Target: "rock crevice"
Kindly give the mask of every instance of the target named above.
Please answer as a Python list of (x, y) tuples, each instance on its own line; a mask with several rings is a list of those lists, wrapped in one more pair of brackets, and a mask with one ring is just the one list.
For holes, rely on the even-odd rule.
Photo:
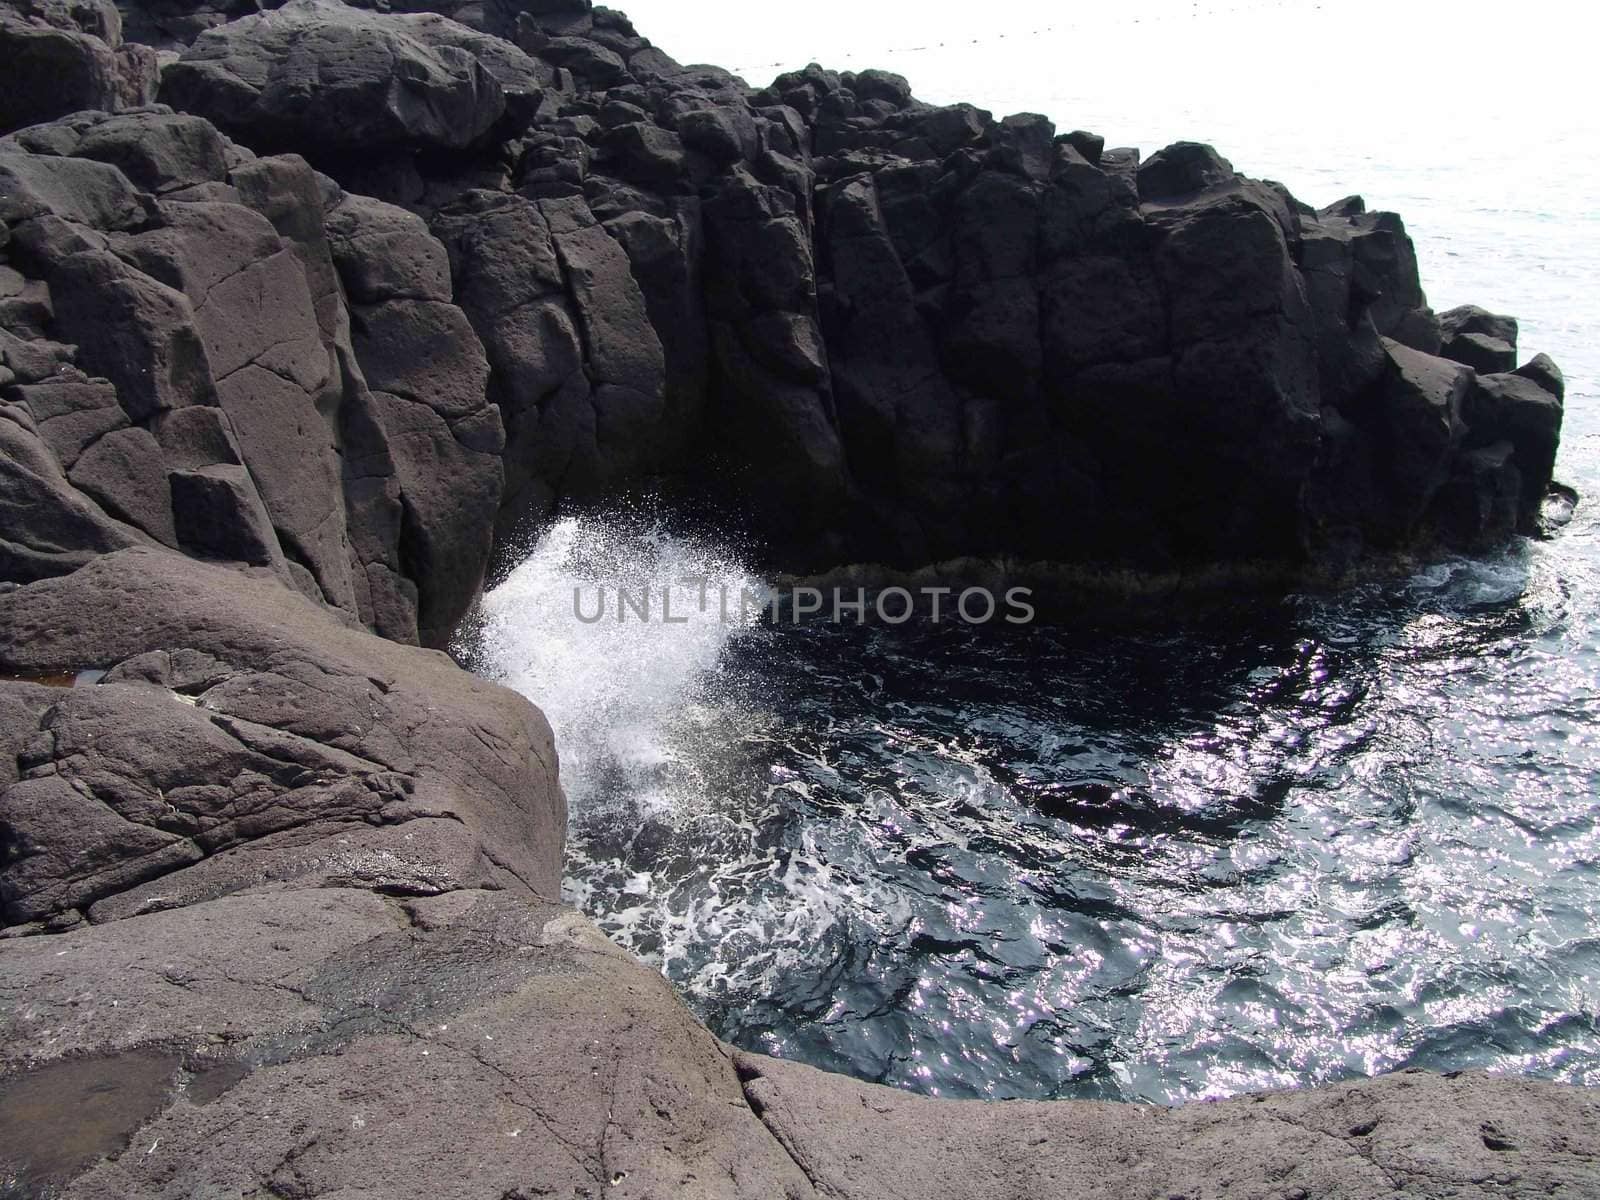
[(1516, 321), (1473, 308), (1431, 313), (1402, 221), (1351, 198), (1317, 211), (1194, 143), (1142, 157), (1039, 116), (924, 105), (898, 75), (806, 68), (757, 89), (714, 67), (683, 67), (589, 0), (442, 0), (430, 6), (305, 0), (0, 0), (0, 388), (0, 1194), (82, 1197), (313, 1196), (1097, 1197), (1585, 1195), (1599, 1188), (1592, 1093), (1515, 1080), (1407, 1075), (1165, 1112), (1091, 1104), (950, 1105), (721, 1047), (656, 976), (559, 903), (566, 813), (550, 726), (526, 700), (463, 673), (443, 654), (494, 560), (554, 511), (649, 488), (746, 512), (771, 561), (797, 571), (872, 559), (900, 569), (965, 554), (1182, 574), (1260, 563), (1330, 573), (1377, 556), (1485, 549), (1537, 530), (1561, 433), (1564, 380), (1544, 355), (1518, 366)]

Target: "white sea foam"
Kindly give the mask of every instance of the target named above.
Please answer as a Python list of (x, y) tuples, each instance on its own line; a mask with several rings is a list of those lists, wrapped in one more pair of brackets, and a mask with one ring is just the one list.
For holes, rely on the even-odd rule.
[[(614, 938), (656, 965), (698, 1002), (766, 994), (787, 976), (816, 974), (830, 934), (846, 923), (903, 926), (909, 918), (903, 901), (875, 882), (870, 861), (831, 863), (812, 829), (790, 820), (809, 799), (806, 782), (772, 765), (774, 756), (806, 760), (803, 750), (780, 746), (784, 727), (728, 662), (737, 639), (759, 637), (757, 613), (740, 614), (739, 595), (765, 587), (735, 551), (671, 532), (642, 517), (614, 514), (558, 520), (536, 539), (523, 562), (485, 597), (471, 633), (458, 648), (481, 673), (524, 694), (544, 711), (555, 732), (572, 825), (565, 899), (594, 917)], [(618, 616), (618, 589), (637, 600), (643, 589), (652, 597), (651, 620)], [(662, 592), (669, 593), (674, 624), (662, 620)], [(599, 605), (600, 588), (606, 592), (604, 616), (592, 622)], [(769, 834), (785, 828), (781, 851)]]
[[(719, 700), (719, 678), (727, 645), (759, 620), (754, 612), (739, 613), (738, 596), (765, 586), (733, 553), (688, 537), (672, 535), (642, 517), (616, 516), (561, 519), (540, 536), (523, 562), (484, 598), (469, 653), (482, 673), (526, 695), (542, 709), (556, 733), (564, 789), (575, 817), (623, 806), (654, 814), (696, 803), (700, 768), (692, 749), (734, 716)], [(650, 619), (641, 619), (636, 606), (620, 612), (619, 592), (637, 604), (649, 596)], [(663, 619), (664, 596), (673, 622)], [(726, 620), (720, 598), (730, 596)]]

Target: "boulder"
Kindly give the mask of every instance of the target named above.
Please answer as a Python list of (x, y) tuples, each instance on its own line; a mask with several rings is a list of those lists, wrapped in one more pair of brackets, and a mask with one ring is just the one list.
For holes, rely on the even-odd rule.
[(532, 41), (522, 36), (523, 47), (552, 65), (569, 70), (580, 82), (595, 90), (604, 90), (622, 83), (629, 78), (627, 63), (613, 50), (588, 38), (571, 36), (541, 37)]
[(1055, 125), (1041, 114), (1022, 113), (1004, 117), (996, 134), (1001, 146), (992, 160), (1005, 169), (1040, 183), (1050, 180), (1055, 160)]
[(491, 71), (474, 54), (429, 33), (440, 28), (441, 17), (371, 13), (330, 0), (291, 0), (281, 8), (207, 30), (163, 75), (160, 98), (178, 109), (202, 115), (247, 144), (264, 150), (294, 149), (314, 155), (385, 148), (460, 148), (470, 145), (491, 128), (505, 110), (505, 92)]
[(1517, 359), (1515, 343), (1482, 332), (1471, 331), (1455, 333), (1444, 342), (1441, 353), (1446, 357), (1484, 373), (1509, 372), (1515, 368)]
[(676, 133), (645, 122), (636, 122), (617, 126), (608, 132), (604, 144), (615, 163), (618, 174), (624, 179), (644, 185), (670, 186), (687, 172), (688, 164), (682, 140)]
[(1514, 449), (1513, 462), (1520, 474), (1521, 492), (1519, 530), (1530, 536), (1537, 532), (1539, 512), (1552, 480), (1563, 421), (1563, 400), (1536, 381), (1514, 373), (1479, 374), (1465, 402), (1465, 415), (1469, 433), (1469, 444), (1477, 448), (1507, 441)]
[(1519, 329), (1517, 320), (1513, 317), (1492, 313), (1476, 305), (1466, 305), (1439, 314), (1442, 335), (1447, 345), (1460, 335), (1477, 334), (1507, 344), (1514, 349), (1518, 341)]
[(1211, 187), (1232, 182), (1237, 177), (1232, 165), (1208, 145), (1190, 142), (1177, 142), (1156, 153), (1137, 167), (1138, 186), (1141, 200), (1150, 201), (1180, 198)]
[(79, 110), (116, 108), (119, 103), (118, 59), (103, 39), (72, 29), (63, 29), (18, 18), (8, 11), (0, 11), (0, 60), (6, 64), (6, 85), (0, 92), (0, 133), (47, 121)]
[(77, 224), (50, 213), (46, 213), (20, 222), (13, 230), (11, 243), (8, 249), (15, 262), (36, 277), (46, 277), (62, 259), (84, 250), (107, 249), (108, 243), (104, 235), (86, 226)]
[(131, 229), (142, 223), (146, 215), (140, 196), (123, 173), (110, 165), (75, 158), (20, 152), (18, 148), (0, 142), (0, 221), (13, 225), (48, 216), (101, 231)]
[(107, 251), (91, 250), (72, 255), (60, 263), (50, 278), (59, 333), (79, 346), (80, 361), (84, 367), (115, 382), (122, 406), (135, 421), (144, 421), (162, 411), (190, 404), (215, 403), (216, 393), (206, 349), (196, 328), (194, 312), (186, 296), (138, 271)]
[(1073, 148), (1091, 166), (1099, 166), (1105, 147), (1105, 140), (1103, 136), (1080, 130), (1076, 130), (1059, 136), (1058, 140)]
[(73, 151), (75, 156), (116, 165), (137, 188), (156, 193), (172, 192), (198, 184), (224, 180), (236, 152), (209, 122), (194, 116), (153, 111), (115, 116), (89, 127)]
[(359, 304), (378, 304), (394, 299), (446, 301), (451, 299), (450, 267), (445, 248), (431, 235), (425, 222), (411, 212), (372, 198), (350, 195), (328, 214), (326, 229), (334, 261), (352, 301)]
[(701, 153), (723, 165), (739, 161), (751, 150), (753, 141), (753, 123), (739, 121), (735, 110), (720, 107), (693, 110), (680, 114), (676, 119), (676, 129), (685, 146)]
[(1559, 367), (1548, 355), (1541, 353), (1513, 372), (1536, 383), (1559, 401), (1565, 401), (1565, 378)]

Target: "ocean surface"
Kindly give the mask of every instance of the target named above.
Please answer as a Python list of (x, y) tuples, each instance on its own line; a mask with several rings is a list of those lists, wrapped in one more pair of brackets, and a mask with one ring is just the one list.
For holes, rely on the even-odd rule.
[[(839, 66), (887, 65), (910, 76), (922, 96), (1037, 112), (1150, 151), (1180, 137), (1211, 141), (1244, 172), (1279, 179), (1317, 206), (1354, 192), (1406, 216), (1435, 308), (1473, 302), (1521, 317), (1523, 357), (1543, 349), (1567, 371), (1567, 419), (1558, 477), (1590, 498), (1562, 537), (1481, 561), (1448, 561), (1408, 579), (1134, 635), (1088, 628), (760, 626), (701, 616), (679, 579), (696, 575), (734, 596), (752, 580), (737, 549), (676, 533), (635, 514), (562, 520), (485, 602), (475, 665), (543, 706), (556, 729), (571, 814), (568, 898), (668, 976), (717, 1033), (735, 1044), (935, 1095), (1177, 1102), (1418, 1066), (1479, 1068), (1600, 1084), (1600, 289), (1600, 124), (1591, 105), (1564, 103), (1571, 39), (1539, 27), (1536, 0), (1512, 31), (1442, 6), (1133, 5), (1112, 29), (1048, 29), (1050, 8), (1016, 5), (1017, 24), (921, 48), (884, 27), (876, 53), (842, 30), (805, 51)], [(591, 611), (601, 586), (676, 586), (684, 625), (576, 621), (573, 590)], [(640, 29), (679, 57), (742, 62), (674, 44), (670, 18), (632, 5)], [(759, 22), (748, 30), (750, 63), (771, 52)]]

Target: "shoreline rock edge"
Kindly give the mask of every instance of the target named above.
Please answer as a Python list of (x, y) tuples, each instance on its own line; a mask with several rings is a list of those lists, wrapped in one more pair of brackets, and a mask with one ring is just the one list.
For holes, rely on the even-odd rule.
[(443, 652), (502, 546), (550, 511), (649, 485), (753, 501), (774, 558), (798, 573), (874, 558), (899, 571), (944, 559), (1019, 555), (1156, 575), (1269, 559), (1339, 567), (1440, 546), (1482, 550), (1534, 528), (1559, 445), (1565, 382), (1548, 357), (1518, 365), (1515, 321), (1480, 309), (1428, 310), (1402, 223), (1350, 199), (1317, 211), (1186, 142), (1146, 159), (1036, 117), (921, 105), (897, 75), (804, 70), (757, 90), (715, 68), (681, 66), (588, 0), (441, 0), (433, 13), (296, 0), (263, 14), (250, 4), (3, 0), (0, 51), (24, 83), (0, 103), (0, 945), (0, 1197), (140, 1198), (929, 1197), (1241, 1198), (1591, 1196), (1600, 1192), (1600, 1095), (1528, 1080), (1418, 1072), (1167, 1110), (1073, 1101), (993, 1104), (928, 1100), (720, 1045), (661, 979), (560, 902), (565, 806), (550, 727), (522, 697), (464, 673)]

